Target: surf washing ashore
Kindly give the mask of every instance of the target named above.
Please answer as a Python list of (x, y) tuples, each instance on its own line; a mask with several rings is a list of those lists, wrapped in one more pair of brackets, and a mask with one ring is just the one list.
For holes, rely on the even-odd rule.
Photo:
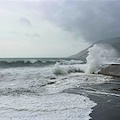
[[(16, 58), (12, 59), (8, 58), (0, 59), (0, 120), (60, 120), (87, 120), (91, 119), (96, 120), (104, 120), (105, 118), (100, 118), (99, 111), (102, 115), (101, 109), (103, 109), (103, 106), (112, 105), (113, 105), (113, 97), (118, 107), (117, 107), (116, 112), (119, 106), (118, 101), (120, 97), (119, 89), (117, 92), (114, 88), (119, 88), (119, 78), (113, 78), (112, 76), (108, 76), (100, 74), (98, 74), (101, 70), (107, 67), (111, 64), (115, 63), (119, 64), (119, 57), (116, 51), (108, 45), (104, 45), (100, 44), (101, 45), (95, 45), (89, 49), (88, 54), (87, 61), (83, 61), (79, 59), (63, 58)], [(106, 116), (106, 120), (112, 120), (107, 118)], [(117, 81), (114, 85), (115, 79)], [(112, 106), (113, 110), (116, 108)]]

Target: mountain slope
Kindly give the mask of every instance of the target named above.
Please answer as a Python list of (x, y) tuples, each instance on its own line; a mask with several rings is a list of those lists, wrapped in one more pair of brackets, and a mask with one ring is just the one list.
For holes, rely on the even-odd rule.
[(93, 44), (89, 47), (82, 51), (81, 51), (78, 53), (74, 55), (70, 56), (70, 58), (79, 58), (85, 60), (88, 54), (86, 53), (88, 53), (88, 49), (92, 47), (93, 47), (94, 44), (99, 44), (100, 43), (105, 44), (109, 44), (114, 48), (116, 49), (119, 54), (120, 54), (120, 37), (116, 37), (112, 38), (103, 40), (101, 40)]

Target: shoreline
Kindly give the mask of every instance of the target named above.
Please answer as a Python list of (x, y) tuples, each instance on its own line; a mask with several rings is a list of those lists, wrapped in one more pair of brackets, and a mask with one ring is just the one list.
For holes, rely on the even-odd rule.
[(97, 104), (93, 109), (92, 113), (90, 115), (91, 119), (89, 120), (120, 120), (120, 113), (119, 115), (120, 107), (120, 97), (112, 96), (108, 96), (102, 95), (98, 96), (90, 95), (88, 97)]
[(94, 102), (98, 104), (93, 108), (92, 114), (91, 112), (90, 116), (91, 118), (90, 120), (120, 120), (120, 113), (119, 115), (120, 107), (120, 92), (119, 90), (117, 91), (118, 88), (120, 88), (120, 78), (118, 77), (113, 77), (113, 80), (110, 81), (105, 83), (99, 84), (94, 85), (86, 86), (83, 88), (79, 87), (77, 88), (73, 88), (67, 89), (62, 92), (64, 92), (72, 94), (77, 94), (86, 96), (90, 98), (90, 100), (94, 101)]
[[(89, 115), (93, 118), (89, 120), (97, 120), (95, 119), (100, 120), (120, 120), (120, 113), (119, 115), (120, 107), (120, 96), (108, 95), (97, 95), (99, 96), (91, 95), (87, 96), (92, 100), (97, 103), (97, 107), (96, 105), (93, 109), (93, 112)], [(114, 80), (111, 81), (107, 83), (104, 83), (100, 85), (96, 85), (96, 88), (100, 89), (101, 87), (101, 90), (104, 89), (104, 91), (109, 92), (113, 94), (115, 94), (120, 95), (120, 91), (117, 91), (118, 88), (120, 88), (120, 78), (118, 77), (113, 77)]]

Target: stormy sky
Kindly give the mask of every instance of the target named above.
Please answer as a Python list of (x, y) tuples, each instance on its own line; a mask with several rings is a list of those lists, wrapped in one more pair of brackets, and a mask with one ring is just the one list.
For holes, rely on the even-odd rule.
[(56, 0), (15, 0), (0, 0), (0, 57), (66, 57), (73, 54), (77, 53), (82, 50), (86, 48), (93, 43), (99, 40), (102, 40), (108, 38), (114, 37), (118, 37), (120, 32), (120, 1), (114, 0)]

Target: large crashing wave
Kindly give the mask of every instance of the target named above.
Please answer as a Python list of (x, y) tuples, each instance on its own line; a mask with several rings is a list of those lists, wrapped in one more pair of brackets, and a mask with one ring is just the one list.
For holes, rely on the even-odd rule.
[(77, 60), (71, 60), (69, 61), (64, 61), (56, 62), (55, 67), (54, 65), (53, 73), (58, 76), (61, 75), (66, 75), (70, 73), (81, 72), (85, 71), (81, 68), (83, 67), (79, 67), (83, 65), (83, 61), (79, 60), (75, 61)]
[(86, 73), (91, 73), (89, 74), (97, 72), (101, 67), (102, 65), (113, 64), (111, 63), (116, 63), (116, 62), (118, 58), (118, 54), (116, 50), (111, 46), (107, 44), (95, 44), (93, 47), (88, 49), (88, 57), (86, 58), (87, 60), (87, 66)]

